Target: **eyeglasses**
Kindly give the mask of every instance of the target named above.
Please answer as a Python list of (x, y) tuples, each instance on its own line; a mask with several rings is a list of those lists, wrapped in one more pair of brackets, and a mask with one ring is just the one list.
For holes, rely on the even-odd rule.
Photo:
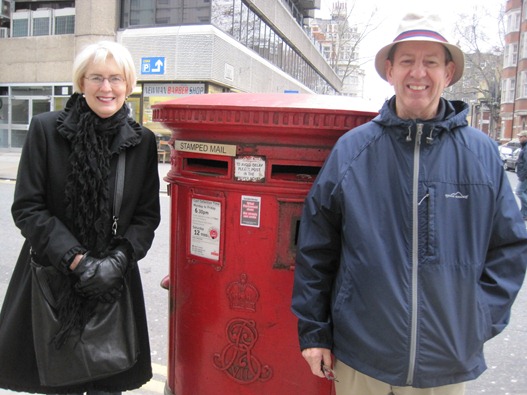
[(329, 379), (327, 380), (338, 382), (334, 370), (327, 366), (322, 363), (321, 365), (321, 369), (326, 379)]
[(123, 77), (119, 76), (113, 76), (106, 78), (103, 77), (98, 75), (90, 75), (92, 76), (84, 77), (84, 78), (88, 80), (91, 83), (95, 85), (102, 86), (105, 80), (109, 80), (108, 81), (112, 87), (113, 85), (114, 87), (119, 86), (125, 83), (125, 81)]

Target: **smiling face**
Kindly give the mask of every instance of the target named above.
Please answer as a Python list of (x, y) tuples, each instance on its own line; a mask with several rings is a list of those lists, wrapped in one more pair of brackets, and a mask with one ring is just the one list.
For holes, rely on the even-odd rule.
[[(106, 118), (110, 117), (120, 110), (126, 100), (127, 84), (122, 71), (113, 58), (109, 57), (104, 62), (91, 63), (87, 68), (81, 83), (81, 87), (88, 105), (93, 112), (102, 118)], [(93, 77), (102, 77), (102, 83), (96, 81)], [(120, 79), (112, 77), (120, 77), (121, 82), (115, 81)], [(111, 84), (110, 79), (113, 81)]]
[(445, 47), (438, 43), (418, 41), (416, 42), (402, 42), (397, 44), (392, 61), (386, 60), (385, 66), (387, 79), (394, 88), (396, 96), (396, 107), (397, 115), (403, 119), (418, 119), (425, 120), (434, 118), (437, 112), (440, 98), (444, 89), (449, 85), (455, 70), (455, 64), (451, 61), (447, 63)]

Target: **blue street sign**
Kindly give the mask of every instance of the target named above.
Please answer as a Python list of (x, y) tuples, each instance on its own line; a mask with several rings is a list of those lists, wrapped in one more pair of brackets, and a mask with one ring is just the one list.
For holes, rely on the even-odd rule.
[(141, 74), (161, 74), (159, 75), (165, 74), (165, 57), (147, 57), (145, 58), (141, 58)]

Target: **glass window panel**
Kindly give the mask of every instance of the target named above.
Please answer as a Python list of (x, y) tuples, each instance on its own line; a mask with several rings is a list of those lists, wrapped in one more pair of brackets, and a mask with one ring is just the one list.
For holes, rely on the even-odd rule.
[(210, 23), (211, 19), (211, 6), (210, 1), (202, 0), (196, 0), (192, 1), (183, 1), (183, 24), (206, 24)]
[(8, 143), (8, 131), (9, 130), (0, 128), (0, 148), (9, 148)]
[(135, 26), (149, 26), (170, 25), (193, 24), (211, 24), (211, 4), (210, 0), (196, 0), (192, 1), (176, 0), (122, 0), (121, 6), (122, 10), (121, 17), (121, 23), (122, 27)]
[(50, 101), (47, 99), (41, 100), (36, 99), (32, 100), (32, 116), (39, 115), (37, 114), (48, 112), (50, 111)]
[(50, 35), (50, 26), (51, 20), (48, 16), (44, 18), (34, 18), (32, 19), (33, 25), (33, 30), (32, 34), (33, 36), (37, 36)]
[(55, 97), (54, 100), (54, 110), (57, 111), (62, 110), (65, 108), (67, 101), (70, 98), (66, 97)]
[(58, 85), (53, 87), (53, 95), (56, 96), (69, 96), (72, 94), (73, 90), (72, 86), (64, 85)]
[(23, 145), (27, 134), (27, 130), (12, 130), (11, 135), (12, 140), (11, 143), (11, 147), (14, 148), (22, 148)]
[(247, 25), (247, 47), (252, 49), (253, 47), (254, 49), (255, 26), (255, 21), (256, 15), (249, 9), (248, 8)]
[(276, 64), (276, 40), (276, 36), (275, 32), (271, 29), (270, 31), (269, 48), (269, 60), (274, 64)]
[(262, 34), (261, 31), (265, 28), (265, 24), (256, 14), (255, 17), (254, 30), (253, 45), (253, 49), (257, 52), (259, 52), (260, 46), (260, 38)]
[(53, 88), (52, 86), (12, 86), (12, 95), (15, 96), (51, 96)]
[(283, 53), (284, 43), (281, 37), (278, 36), (277, 39), (276, 45), (277, 55), (276, 60), (277, 58), (276, 64), (278, 67), (282, 67), (283, 65), (283, 58), (284, 54)]
[(162, 1), (158, 0), (156, 7), (156, 16), (155, 25), (181, 25), (183, 21), (183, 10), (182, 12), (183, 0), (176, 0)]
[(130, 0), (121, 0), (121, 13), (120, 18), (121, 16), (120, 23), (120, 27), (122, 28), (126, 28), (130, 26)]
[(155, 0), (131, 0), (130, 15), (130, 25), (137, 26), (150, 26), (154, 25), (155, 9)]
[(241, 1), (242, 0), (234, 0), (233, 15), (233, 31), (232, 35), (237, 41), (241, 41), (241, 14), (243, 5)]
[(29, 100), (21, 99), (12, 99), (12, 124), (29, 124)]
[(234, 0), (214, 0), (211, 4), (212, 9), (211, 14), (211, 23), (224, 32), (228, 34), (233, 35), (233, 26), (234, 4)]
[(242, 5), (240, 17), (240, 37), (239, 41), (243, 44), (245, 45), (247, 44), (248, 34), (248, 11), (249, 11), (246, 5), (242, 3)]
[(29, 29), (28, 20), (26, 19), (13, 19), (12, 22), (12, 37), (25, 37), (29, 35)]
[(127, 102), (128, 107), (130, 108), (131, 116), (136, 122), (140, 123), (141, 121), (141, 103), (140, 96), (130, 96)]
[(55, 29), (54, 33), (55, 35), (66, 34), (74, 34), (75, 19), (75, 15), (69, 15), (65, 16), (59, 16), (55, 18)]
[(0, 124), (7, 124), (8, 118), (8, 98), (6, 97), (0, 97)]

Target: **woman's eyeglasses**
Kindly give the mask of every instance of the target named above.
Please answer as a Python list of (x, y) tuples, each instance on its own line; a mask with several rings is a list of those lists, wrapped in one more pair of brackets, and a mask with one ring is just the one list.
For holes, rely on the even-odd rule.
[(98, 86), (102, 86), (105, 80), (107, 80), (111, 86), (119, 86), (125, 83), (125, 81), (123, 77), (119, 76), (113, 76), (106, 78), (103, 77), (98, 75), (90, 75), (92, 76), (84, 77), (84, 78), (88, 80), (91, 83)]

